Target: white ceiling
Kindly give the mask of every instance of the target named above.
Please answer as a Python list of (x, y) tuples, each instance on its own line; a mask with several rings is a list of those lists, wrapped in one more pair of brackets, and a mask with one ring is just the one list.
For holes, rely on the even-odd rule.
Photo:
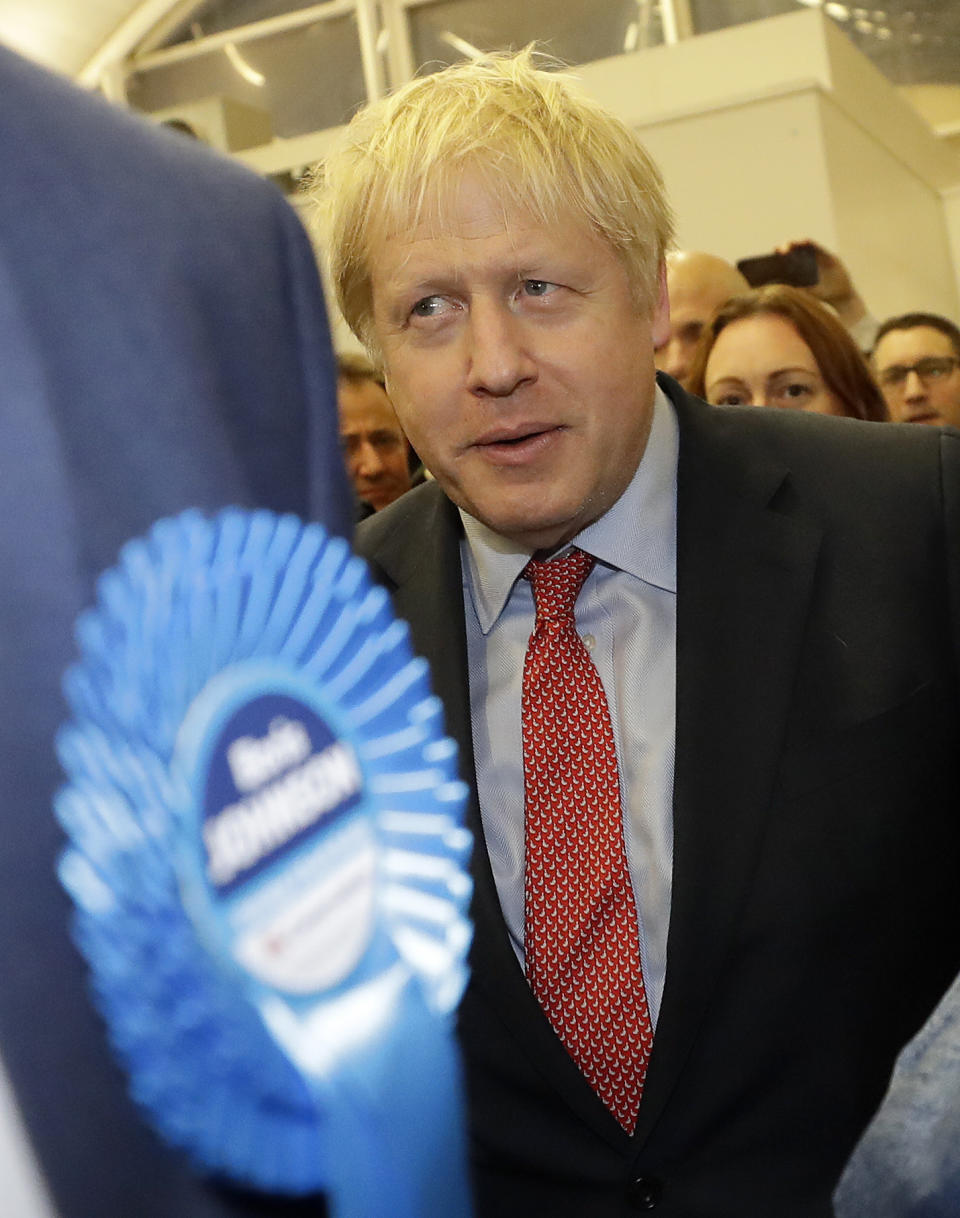
[(109, 37), (141, 6), (140, 0), (0, 0), (0, 41), (27, 56), (67, 74), (76, 77)]

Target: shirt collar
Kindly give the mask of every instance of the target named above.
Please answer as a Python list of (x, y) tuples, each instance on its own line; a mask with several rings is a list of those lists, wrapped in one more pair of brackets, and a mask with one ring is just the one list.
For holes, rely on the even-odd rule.
[[(662, 389), (657, 385), (654, 399), (652, 424), (646, 447), (634, 476), (617, 502), (601, 517), (576, 535), (572, 543), (596, 557), (599, 561), (667, 591), (676, 593), (676, 499), (679, 434), (675, 411)], [(502, 537), (460, 508), (465, 534), (465, 569), (480, 629), (486, 635), (499, 617), (532, 552)]]

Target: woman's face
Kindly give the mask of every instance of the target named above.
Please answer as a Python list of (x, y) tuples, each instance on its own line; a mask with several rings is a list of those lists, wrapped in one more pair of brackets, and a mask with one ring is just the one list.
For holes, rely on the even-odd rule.
[(728, 324), (717, 337), (707, 362), (704, 377), (706, 399), (713, 404), (735, 404), (779, 407), (832, 415), (846, 415), (842, 402), (825, 384), (811, 350), (786, 318), (774, 314), (761, 314), (740, 319)]

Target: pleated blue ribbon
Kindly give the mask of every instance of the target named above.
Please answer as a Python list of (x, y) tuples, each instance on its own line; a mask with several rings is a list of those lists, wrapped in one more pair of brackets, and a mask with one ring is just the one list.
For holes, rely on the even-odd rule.
[(63, 680), (72, 718), (59, 734), (58, 751), (68, 778), (55, 809), (70, 840), (59, 873), (75, 904), (75, 938), (90, 967), (94, 994), (136, 1099), (161, 1136), (188, 1153), (199, 1169), (263, 1191), (293, 1195), (327, 1191), (336, 1218), (470, 1218), (460, 1072), (451, 1021), (466, 979), (469, 834), (463, 824), (466, 789), (457, 777), (455, 745), (443, 735), (441, 706), (430, 690), (426, 664), (411, 654), (407, 631), (344, 542), (291, 517), (228, 510), (212, 520), (194, 511), (157, 523), (147, 538), (129, 543), (98, 587), (98, 604), (77, 623), (80, 659)]

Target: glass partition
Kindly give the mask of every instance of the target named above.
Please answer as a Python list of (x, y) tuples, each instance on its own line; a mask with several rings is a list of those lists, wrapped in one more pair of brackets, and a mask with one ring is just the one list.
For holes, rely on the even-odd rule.
[(584, 63), (663, 42), (659, 3), (638, 4), (635, 0), (563, 0), (563, 4), (547, 0), (438, 0), (406, 6), (414, 63), (422, 70), (434, 70), (457, 61), (474, 52), (521, 48), (534, 41), (544, 51), (567, 64)]
[(960, 0), (877, 0), (877, 7), (855, 6), (831, 0), (318, 0), (206, 0), (193, 4), (181, 1), (120, 67), (129, 104), (150, 113), (207, 98), (224, 98), (267, 112), (273, 136), (290, 137), (345, 123), (358, 106), (418, 72), (431, 71), (486, 50), (518, 48), (532, 42), (566, 64), (588, 62), (804, 8), (820, 7), (894, 84), (960, 84)]
[(156, 112), (208, 97), (226, 98), (268, 112), (273, 136), (289, 137), (346, 123), (367, 96), (355, 11), (288, 30), (218, 47), (140, 69), (127, 77), (127, 103), (145, 112)]

